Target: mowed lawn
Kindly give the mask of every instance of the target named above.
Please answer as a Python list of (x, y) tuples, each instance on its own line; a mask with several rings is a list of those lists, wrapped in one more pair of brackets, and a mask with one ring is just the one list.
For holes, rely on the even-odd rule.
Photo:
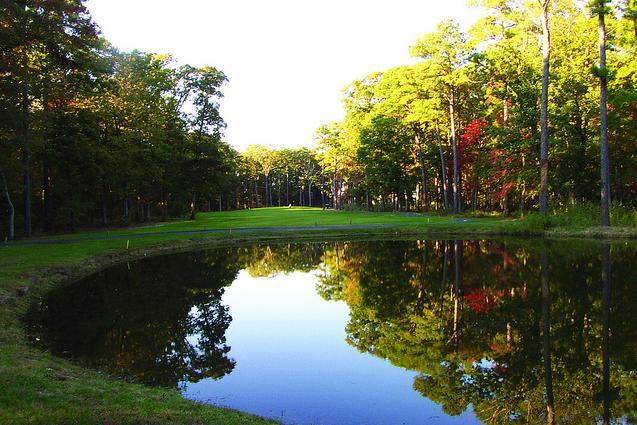
[[(383, 212), (362, 212), (323, 210), (319, 208), (301, 207), (272, 207), (266, 208), (217, 212), (198, 213), (195, 220), (182, 219), (161, 223), (107, 231), (85, 232), (73, 235), (58, 235), (44, 239), (60, 239), (85, 237), (130, 235), (152, 233), (186, 231), (245, 229), (300, 227), (321, 226), (334, 226), (382, 224), (403, 226), (407, 225), (416, 226), (430, 224), (462, 224), (464, 220), (454, 218), (423, 214)], [(480, 219), (481, 225), (485, 222), (496, 222), (501, 220), (487, 219)]]

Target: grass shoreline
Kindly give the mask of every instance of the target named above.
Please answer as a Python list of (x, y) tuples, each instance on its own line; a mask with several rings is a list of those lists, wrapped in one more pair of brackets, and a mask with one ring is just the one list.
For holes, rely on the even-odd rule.
[[(313, 229), (311, 225), (301, 231), (277, 230), (281, 221), (293, 225), (284, 209), (272, 209), (271, 214), (284, 216), (283, 220), (270, 220), (263, 230), (231, 233), (232, 227), (217, 226), (228, 233), (163, 234), (162, 230), (195, 229), (212, 225), (206, 219), (219, 219), (220, 215), (204, 215), (200, 222), (170, 222), (165, 225), (89, 233), (93, 235), (105, 234), (119, 237), (93, 240), (79, 240), (66, 244), (18, 246), (0, 246), (0, 361), (0, 422), (8, 424), (158, 424), (165, 423), (188, 424), (263, 424), (276, 422), (231, 410), (209, 406), (183, 399), (177, 390), (148, 387), (112, 378), (99, 371), (90, 370), (32, 347), (28, 343), (22, 320), (29, 306), (41, 299), (48, 291), (119, 263), (150, 256), (226, 246), (247, 244), (427, 237), (505, 238), (509, 237), (573, 238), (612, 240), (637, 238), (637, 231), (631, 228), (595, 228), (539, 230), (527, 227), (521, 221), (494, 219), (473, 219), (469, 222), (458, 222), (453, 219), (435, 217), (435, 223), (422, 223), (424, 216), (371, 216), (364, 213), (354, 213), (332, 216), (346, 225), (361, 221), (390, 221), (385, 227)], [(135, 237), (129, 250), (125, 248), (122, 236), (145, 233), (154, 228), (156, 237)], [(306, 215), (316, 215), (321, 210), (305, 210)], [(241, 225), (241, 221), (233, 220), (233, 225)], [(310, 222), (317, 217), (309, 217)]]

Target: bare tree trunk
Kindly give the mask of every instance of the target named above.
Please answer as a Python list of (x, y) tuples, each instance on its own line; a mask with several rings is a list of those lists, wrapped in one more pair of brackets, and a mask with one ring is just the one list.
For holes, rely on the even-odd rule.
[(442, 195), (445, 212), (449, 212), (448, 188), (446, 174), (446, 170), (444, 157), (444, 153), (442, 143), (442, 139), (440, 135), (438, 123), (436, 123), (436, 129), (437, 135), (439, 142), (439, 150), (441, 165), (442, 192)]
[(23, 173), (23, 198), (24, 206), (23, 204), (24, 212), (24, 236), (29, 238), (32, 234), (32, 225), (31, 202), (31, 181), (30, 158), (30, 153), (28, 148), (24, 147), (22, 151)]
[[(522, 183), (521, 193), (520, 200), (520, 215), (524, 215), (525, 209), (526, 184), (526, 180), (523, 180)], [(522, 164), (522, 172), (524, 172), (525, 164), (525, 154), (521, 154)]]
[(255, 200), (256, 208), (259, 208), (259, 203), (258, 184), (258, 176), (254, 181), (254, 188)]
[(6, 178), (3, 172), (0, 170), (0, 176), (3, 182), (3, 191), (9, 207), (9, 215), (8, 226), (7, 230), (8, 234), (7, 236), (9, 240), (15, 240), (15, 209), (11, 199), (10, 192), (9, 194)]
[(600, 90), (600, 129), (601, 137), (600, 141), (601, 145), (601, 224), (606, 227), (610, 226), (610, 185), (609, 162), (608, 132), (607, 111), (607, 91), (606, 58), (606, 38), (605, 15), (606, 0), (598, 0), (598, 25), (600, 62), (599, 66)]
[(442, 195), (445, 213), (449, 211), (449, 206), (448, 193), (447, 180), (445, 168), (444, 154), (442, 144), (440, 142), (439, 149), (441, 165)]
[(129, 201), (128, 196), (125, 196), (124, 200), (123, 201), (123, 219), (125, 224), (128, 225), (129, 221)]
[(337, 182), (337, 159), (335, 155), (334, 158), (334, 163), (333, 184), (333, 201), (334, 209), (336, 210), (338, 209), (338, 205)]
[(321, 200), (322, 206), (321, 204), (322, 209), (325, 209), (325, 181), (324, 168), (322, 163), (321, 168)]
[(540, 158), (540, 191), (539, 195), (540, 207), (540, 211), (543, 215), (548, 213), (548, 105), (549, 83), (550, 61), (550, 37), (549, 10), (550, 0), (539, 0), (542, 9), (541, 18), (543, 31), (542, 40), (542, 52), (543, 56), (542, 79), (541, 112), (541, 135)]
[(421, 179), (421, 194), (422, 210), (427, 212), (427, 200), (426, 179), (426, 175), (423, 157), (422, 152), (422, 142), (417, 132), (416, 134), (416, 140), (418, 152), (418, 157), (420, 169)]
[(453, 162), (453, 207), (454, 213), (459, 213), (461, 208), (460, 203), (460, 193), (459, 168), (456, 139), (455, 116), (455, 94), (453, 89), (450, 94), (449, 103), (450, 122)]
[(195, 220), (196, 216), (196, 210), (197, 194), (195, 190), (192, 194), (190, 206), (190, 220)]
[(105, 191), (104, 190), (102, 194), (101, 205), (102, 225), (107, 227), (108, 223), (107, 204), (107, 201)]
[(289, 198), (289, 173), (287, 167), (286, 168), (286, 205), (290, 205)]
[(43, 205), (43, 227), (46, 232), (52, 230), (52, 202), (50, 168), (49, 163), (45, 159), (43, 167), (42, 187)]

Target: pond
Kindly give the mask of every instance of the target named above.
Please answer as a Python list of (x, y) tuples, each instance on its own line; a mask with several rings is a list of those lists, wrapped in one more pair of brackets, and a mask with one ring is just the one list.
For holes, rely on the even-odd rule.
[(341, 242), (234, 247), (149, 258), (104, 270), (81, 281), (58, 288), (32, 309), (26, 321), (34, 343), (85, 365), (145, 384), (178, 388), (186, 398), (278, 419), (287, 424), (444, 424), (548, 422), (551, 416), (564, 423), (633, 422), (637, 421), (637, 250), (634, 245), (514, 240), (493, 241), (403, 240), (395, 241)]

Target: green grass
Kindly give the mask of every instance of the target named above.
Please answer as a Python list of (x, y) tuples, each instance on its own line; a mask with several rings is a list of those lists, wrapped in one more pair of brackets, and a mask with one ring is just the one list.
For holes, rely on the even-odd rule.
[[(190, 424), (260, 424), (268, 421), (241, 413), (199, 404), (183, 399), (176, 390), (150, 388), (117, 380), (97, 371), (87, 370), (29, 346), (21, 321), (28, 307), (53, 288), (119, 262), (161, 253), (238, 243), (392, 237), (448, 234), (478, 237), (498, 235), (539, 235), (611, 237), (636, 237), (634, 229), (615, 229), (610, 233), (592, 228), (581, 228), (573, 233), (567, 228), (553, 228), (546, 232), (546, 219), (532, 214), (524, 220), (496, 218), (446, 217), (415, 214), (350, 212), (302, 208), (270, 208), (264, 209), (199, 214), (196, 221), (182, 220), (126, 229), (113, 229), (35, 239), (39, 241), (66, 239), (73, 242), (61, 244), (0, 246), (0, 424), (157, 424), (161, 423)], [(165, 232), (216, 230), (225, 231), (218, 233), (166, 234)], [(302, 231), (285, 231), (280, 228), (303, 227)], [(326, 230), (316, 226), (346, 226)], [(240, 232), (235, 229), (259, 229)]]
[[(444, 217), (432, 215), (408, 214), (385, 212), (363, 212), (324, 210), (318, 208), (300, 207), (291, 208), (283, 207), (208, 213), (199, 213), (196, 220), (182, 220), (143, 226), (127, 229), (117, 229), (92, 232), (85, 232), (80, 235), (59, 235), (43, 239), (62, 239), (82, 237), (88, 238), (97, 237), (129, 235), (136, 235), (150, 233), (185, 231), (216, 230), (223, 230), (255, 228), (303, 227), (320, 226), (375, 225), (379, 224), (403, 226), (448, 225), (470, 227), (463, 223), (457, 223), (453, 217)], [(494, 223), (502, 220), (492, 219)], [(486, 225), (486, 221), (480, 224)]]

